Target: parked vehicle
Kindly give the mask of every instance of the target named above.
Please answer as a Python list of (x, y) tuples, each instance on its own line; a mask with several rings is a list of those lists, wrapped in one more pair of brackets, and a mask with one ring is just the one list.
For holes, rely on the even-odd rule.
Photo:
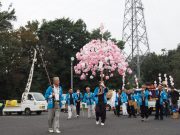
[(34, 112), (39, 115), (44, 111), (48, 110), (47, 109), (47, 102), (44, 97), (41, 93), (34, 92), (30, 92), (26, 95), (28, 96), (25, 96), (25, 100), (21, 100), (21, 101), (19, 104), (17, 100), (6, 100), (6, 102), (5, 106), (3, 110), (3, 115), (11, 115), (12, 113), (16, 113), (20, 115), (24, 113), (24, 114), (29, 115), (33, 112)]
[(36, 59), (37, 52), (35, 48), (34, 50), (34, 55), (28, 79), (24, 93), (22, 95), (21, 101), (19, 102), (16, 100), (6, 100), (6, 102), (5, 106), (3, 110), (3, 114), (8, 115), (12, 114), (13, 113), (17, 113), (21, 115), (23, 113), (27, 114), (25, 115), (29, 115), (33, 112), (36, 112), (37, 114), (41, 114), (42, 111), (46, 111), (47, 109), (47, 102), (42, 94), (37, 92), (30, 92), (31, 85), (33, 76), (34, 68), (35, 62), (36, 64), (37, 58)]

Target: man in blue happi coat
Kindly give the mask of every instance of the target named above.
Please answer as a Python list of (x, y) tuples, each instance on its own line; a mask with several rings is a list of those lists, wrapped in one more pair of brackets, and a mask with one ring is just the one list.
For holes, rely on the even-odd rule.
[(45, 97), (48, 103), (48, 118), (49, 132), (51, 133), (55, 132), (58, 133), (62, 132), (59, 129), (59, 125), (60, 123), (59, 124), (60, 120), (59, 122), (60, 116), (60, 109), (62, 105), (61, 100), (62, 102), (63, 97), (62, 96), (63, 92), (62, 91), (62, 87), (60, 86), (60, 82), (59, 77), (54, 77), (53, 80), (53, 85), (48, 87), (45, 94)]
[(160, 120), (163, 120), (163, 111), (164, 107), (167, 97), (165, 96), (167, 96), (164, 90), (162, 89), (162, 85), (159, 85), (157, 90), (156, 91), (156, 109), (155, 120), (159, 120), (160, 117)]
[(101, 81), (99, 85), (100, 86), (96, 88), (94, 92), (94, 94), (96, 105), (96, 123), (98, 126), (99, 122), (99, 118), (101, 118), (101, 125), (104, 126), (106, 117), (106, 111), (107, 97), (106, 97), (108, 90), (104, 84), (105, 83)]

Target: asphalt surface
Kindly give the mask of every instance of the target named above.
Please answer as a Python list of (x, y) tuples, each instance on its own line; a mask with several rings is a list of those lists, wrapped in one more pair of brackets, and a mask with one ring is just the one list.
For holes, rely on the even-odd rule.
[[(105, 126), (96, 125), (95, 123), (95, 119), (87, 119), (87, 117), (85, 114), (84, 118), (82, 115), (79, 119), (74, 118), (70, 120), (67, 120), (67, 113), (61, 113), (61, 118), (60, 123), (61, 127), (60, 130), (62, 131), (61, 135), (121, 135), (175, 135), (180, 135), (180, 119), (175, 120), (171, 118), (166, 118), (165, 117), (163, 121), (156, 121), (153, 116), (150, 116), (148, 121), (146, 122), (141, 122), (140, 117), (134, 118), (128, 118), (125, 116), (120, 116), (119, 118), (114, 115), (113, 112), (107, 112), (107, 119), (105, 125)], [(42, 115), (20, 116), (16, 115), (8, 116), (0, 116), (0, 135), (49, 135), (48, 130), (47, 132), (48, 127), (47, 122), (47, 113), (43, 113)], [(51, 133), (53, 134), (55, 135), (55, 133)]]

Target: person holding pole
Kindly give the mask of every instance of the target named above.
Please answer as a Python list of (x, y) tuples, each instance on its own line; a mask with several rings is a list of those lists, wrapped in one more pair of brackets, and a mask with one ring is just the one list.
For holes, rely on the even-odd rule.
[(62, 99), (62, 93), (63, 95), (62, 88), (59, 84), (61, 83), (60, 82), (59, 77), (54, 77), (53, 80), (53, 85), (48, 87), (45, 94), (45, 97), (48, 103), (48, 120), (49, 130), (47, 130), (51, 133), (55, 132), (57, 133), (61, 133), (61, 131), (59, 130), (60, 124), (59, 126), (60, 122), (60, 109), (62, 105), (61, 103)]
[(94, 92), (94, 94), (96, 105), (96, 123), (98, 126), (99, 122), (99, 118), (101, 118), (101, 125), (104, 126), (106, 117), (106, 111), (107, 97), (106, 97), (108, 90), (104, 84), (104, 83), (105, 82), (101, 81), (98, 88), (97, 86)]

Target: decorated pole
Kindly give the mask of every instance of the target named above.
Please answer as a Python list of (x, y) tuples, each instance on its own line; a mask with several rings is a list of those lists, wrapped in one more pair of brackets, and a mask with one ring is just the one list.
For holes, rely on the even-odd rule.
[(154, 86), (156, 90), (157, 87), (157, 81), (154, 81)]
[(104, 26), (102, 22), (100, 25), (100, 28), (101, 40), (103, 40), (104, 28)]
[(166, 87), (168, 88), (168, 81), (167, 74), (164, 74), (165, 82)]
[(103, 72), (102, 70), (100, 74), (101, 79), (101, 83), (103, 80)]
[(170, 84), (173, 88), (174, 86), (174, 80), (172, 76), (171, 75), (169, 76)]
[[(101, 40), (103, 41), (104, 28), (104, 24), (102, 23), (100, 24), (100, 28)], [(103, 81), (103, 77), (105, 77), (103, 75), (103, 71), (100, 72), (101, 82)], [(104, 63), (100, 63), (100, 68), (102, 68), (103, 64)]]
[(122, 82), (123, 82), (122, 86), (122, 90), (126, 89), (125, 88), (125, 73), (122, 77)]
[(163, 84), (162, 83), (161, 73), (160, 72), (158, 76), (160, 77), (158, 77), (159, 81), (159, 85)]
[(137, 76), (135, 75), (134, 75), (136, 87), (136, 89), (139, 89), (139, 85)]

